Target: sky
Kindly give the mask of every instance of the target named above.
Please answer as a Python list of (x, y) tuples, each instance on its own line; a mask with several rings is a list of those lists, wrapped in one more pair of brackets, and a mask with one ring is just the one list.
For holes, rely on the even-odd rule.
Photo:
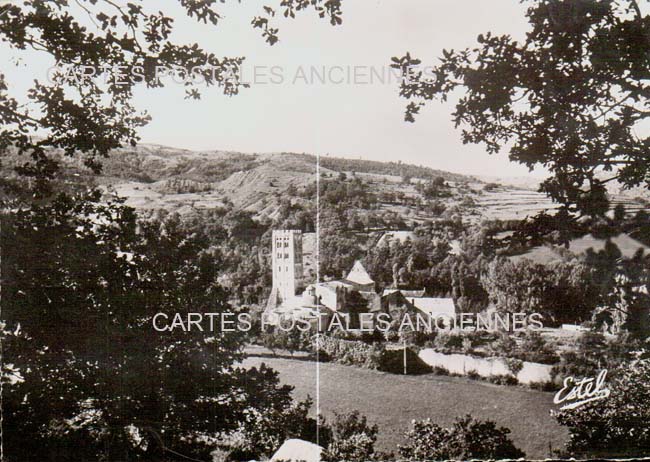
[[(251, 17), (260, 14), (263, 5), (276, 5), (279, 1), (230, 3), (220, 6), (224, 19), (218, 26), (198, 24), (185, 16), (175, 2), (165, 0), (156, 6), (176, 19), (175, 41), (197, 43), (221, 56), (246, 56), (243, 78), (251, 80), (256, 66), (258, 77), (252, 87), (233, 97), (226, 97), (215, 88), (205, 89), (199, 101), (184, 100), (183, 87), (172, 84), (156, 90), (140, 89), (135, 94), (135, 106), (151, 113), (153, 120), (140, 131), (143, 142), (196, 150), (228, 150), (244, 152), (297, 152), (385, 161), (394, 160), (461, 173), (502, 177), (528, 175), (527, 168), (509, 161), (506, 153), (489, 156), (481, 145), (463, 145), (451, 119), (452, 103), (430, 102), (413, 125), (403, 121), (406, 101), (398, 97), (398, 81), (387, 76), (391, 58), (409, 52), (427, 64), (436, 62), (443, 49), (462, 48), (474, 45), (478, 34), (490, 31), (523, 39), (526, 28), (523, 5), (517, 0), (347, 0), (343, 3), (343, 25), (334, 27), (310, 10), (300, 14), (293, 20), (277, 19), (281, 41), (270, 47), (250, 24)], [(42, 56), (29, 55), (14, 69), (2, 69), (19, 86), (45, 75), (49, 64)], [(331, 79), (308, 81), (312, 70), (331, 73)], [(356, 65), (357, 79), (339, 81), (348, 72), (354, 73)], [(282, 77), (282, 83), (271, 83), (271, 67), (276, 82)], [(372, 79), (368, 76), (371, 69), (376, 73)]]

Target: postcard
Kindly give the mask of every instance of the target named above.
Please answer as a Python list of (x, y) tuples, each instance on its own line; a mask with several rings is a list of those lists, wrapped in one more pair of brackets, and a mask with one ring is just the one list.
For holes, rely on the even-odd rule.
[(425, 462), (455, 460), (626, 460), (650, 457), (650, 3), (638, 0), (437, 0), (269, 0), (264, 2), (104, 0), (0, 0), (0, 361), (0, 462), (56, 461), (247, 462)]

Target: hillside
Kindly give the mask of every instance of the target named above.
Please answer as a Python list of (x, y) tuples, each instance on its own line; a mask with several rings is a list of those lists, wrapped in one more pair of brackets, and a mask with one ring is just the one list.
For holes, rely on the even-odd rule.
[[(105, 161), (102, 176), (90, 176), (79, 159), (64, 158), (61, 153), (54, 153), (66, 165), (69, 181), (96, 184), (127, 198), (127, 204), (143, 210), (161, 209), (183, 213), (227, 206), (250, 212), (257, 217), (275, 218), (282, 203), (287, 201), (307, 203), (313, 199), (304, 193), (316, 180), (316, 156), (308, 154), (286, 153), (251, 154), (228, 151), (194, 151), (151, 144), (115, 150)], [(466, 221), (475, 222), (485, 219), (518, 220), (557, 207), (545, 195), (536, 191), (536, 180), (475, 177), (399, 162), (388, 162), (321, 156), (321, 180), (326, 181), (361, 181), (376, 200), (380, 211), (397, 214), (407, 223), (415, 223), (439, 217), (446, 218), (461, 214)], [(622, 203), (630, 213), (648, 206), (643, 191), (612, 190), (612, 203)], [(23, 161), (21, 157), (6, 152), (2, 160), (3, 177), (13, 177), (12, 168)], [(433, 194), (425, 193), (426, 185), (442, 178), (445, 187)]]
[[(116, 150), (105, 163), (103, 173), (96, 181), (108, 189), (128, 198), (127, 203), (139, 209), (164, 209), (183, 213), (195, 209), (211, 209), (231, 204), (236, 209), (248, 211), (259, 217), (275, 217), (283, 199), (301, 200), (296, 194), (316, 182), (316, 156), (307, 154), (284, 153), (248, 154), (226, 151), (192, 151), (155, 145), (140, 145), (136, 148)], [(430, 213), (410, 211), (408, 202), (416, 203), (419, 196), (416, 185), (437, 178), (443, 178), (449, 186), (450, 196), (441, 201), (449, 206), (459, 202), (468, 193), (457, 186), (474, 184), (478, 192), (482, 183), (473, 177), (399, 162), (383, 162), (322, 156), (320, 170), (322, 181), (335, 180), (345, 177), (349, 180), (356, 178), (365, 184), (371, 192), (380, 198), (382, 209), (403, 214), (410, 214), (415, 222), (430, 218)]]

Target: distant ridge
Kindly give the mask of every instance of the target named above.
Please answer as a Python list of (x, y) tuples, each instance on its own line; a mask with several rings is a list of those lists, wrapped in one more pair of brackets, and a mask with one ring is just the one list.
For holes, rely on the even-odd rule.
[[(438, 177), (443, 177), (447, 180), (461, 182), (465, 181), (482, 182), (477, 178), (470, 175), (465, 175), (418, 165), (391, 161), (379, 161), (359, 159), (355, 159), (333, 156), (320, 156), (320, 166), (337, 171), (353, 171), (361, 173), (368, 173), (386, 175), (408, 176), (412, 178), (432, 179)], [(309, 154), (302, 154), (311, 159), (316, 163), (316, 156)]]

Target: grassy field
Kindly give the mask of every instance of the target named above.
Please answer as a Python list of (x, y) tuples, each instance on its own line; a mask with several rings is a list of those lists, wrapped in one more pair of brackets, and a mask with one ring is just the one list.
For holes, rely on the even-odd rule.
[[(380, 450), (395, 451), (396, 445), (403, 441), (402, 436), (412, 420), (430, 418), (436, 423), (449, 424), (458, 416), (470, 413), (475, 417), (488, 418), (511, 429), (514, 442), (531, 458), (545, 458), (550, 456), (549, 449), (561, 449), (567, 439), (567, 432), (548, 414), (553, 407), (552, 394), (518, 387), (500, 386), (464, 378), (431, 375), (411, 376), (401, 376), (330, 363), (320, 364), (320, 407), (325, 417), (330, 418), (334, 411), (341, 413), (357, 409), (380, 428), (378, 444)], [(263, 362), (277, 370), (283, 383), (293, 385), (295, 398), (302, 399), (309, 395), (315, 399), (317, 370), (315, 362), (299, 359), (251, 356), (244, 361), (244, 367), (258, 366)]]

